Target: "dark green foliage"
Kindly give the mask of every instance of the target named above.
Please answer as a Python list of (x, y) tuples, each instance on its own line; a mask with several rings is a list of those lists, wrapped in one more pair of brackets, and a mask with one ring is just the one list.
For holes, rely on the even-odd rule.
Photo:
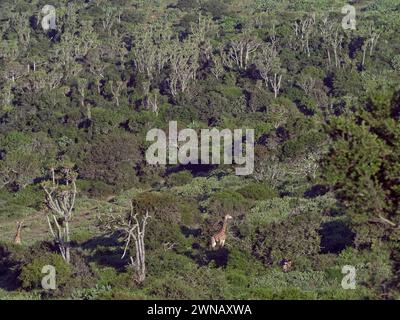
[(142, 160), (142, 156), (137, 142), (134, 136), (123, 132), (116, 132), (112, 134), (98, 137), (89, 148), (85, 159), (80, 166), (80, 173), (83, 178), (94, 180), (99, 179), (107, 183), (123, 188), (134, 186), (137, 181), (136, 171), (136, 167)]
[(241, 194), (237, 192), (230, 190), (220, 191), (212, 195), (208, 201), (207, 209), (214, 215), (217, 216), (222, 217), (228, 214), (235, 216), (241, 215), (245, 214), (248, 209), (250, 204), (248, 200)]
[(188, 171), (182, 171), (174, 173), (173, 173), (168, 176), (168, 179), (167, 184), (170, 186), (180, 186), (184, 185), (188, 183), (192, 180), (192, 174)]
[(181, 216), (178, 205), (177, 199), (173, 194), (165, 192), (146, 192), (140, 194), (133, 199), (133, 206), (134, 212), (143, 213), (148, 211), (150, 215), (154, 219), (168, 223), (178, 224), (181, 220)]
[(70, 280), (72, 273), (70, 267), (63, 259), (59, 254), (51, 253), (34, 259), (32, 262), (23, 266), (19, 278), (22, 283), (22, 287), (26, 289), (40, 288), (42, 279), (44, 275), (42, 273), (42, 267), (49, 265), (54, 266), (56, 273), (57, 286), (64, 286)]
[(98, 181), (88, 180), (78, 180), (77, 182), (77, 186), (81, 192), (85, 193), (91, 197), (101, 198), (104, 197), (111, 196), (114, 192), (115, 187), (109, 185), (101, 181), (97, 180)]
[(265, 200), (273, 198), (278, 196), (277, 192), (272, 188), (267, 186), (268, 185), (257, 183), (252, 183), (250, 184), (245, 186), (237, 190), (237, 192), (244, 196), (245, 198), (255, 200)]
[[(396, 176), (399, 171), (400, 150), (399, 146), (400, 134), (398, 120), (395, 116), (399, 103), (398, 95), (394, 95), (389, 92), (384, 92), (370, 99), (366, 106), (359, 109), (355, 115), (346, 117), (339, 117), (332, 120), (328, 129), (334, 141), (330, 153), (325, 162), (325, 176), (328, 182), (333, 185), (341, 202), (347, 207), (353, 225), (357, 231), (356, 242), (359, 245), (365, 244), (369, 245), (378, 239), (389, 236), (392, 232), (393, 226), (400, 223), (399, 206), (400, 194), (398, 180)], [(398, 237), (393, 233), (394, 239)]]
[[(223, 272), (217, 269), (213, 269), (206, 267), (199, 267), (189, 258), (178, 255), (172, 251), (159, 253), (156, 257), (149, 257), (149, 273), (155, 272), (155, 268), (157, 268), (158, 277), (153, 279), (148, 285), (148, 291), (152, 296), (161, 297), (168, 299), (221, 299), (224, 295), (224, 290), (227, 284)], [(153, 268), (152, 259), (157, 259)]]
[(320, 219), (312, 215), (302, 214), (302, 215), (290, 217), (284, 221), (270, 224), (257, 231), (255, 241), (255, 247), (254, 251), (255, 255), (261, 259), (267, 264), (279, 264), (282, 259), (289, 259), (300, 265), (304, 263), (303, 259), (307, 257), (311, 258), (320, 251), (320, 237), (318, 233), (320, 226)]

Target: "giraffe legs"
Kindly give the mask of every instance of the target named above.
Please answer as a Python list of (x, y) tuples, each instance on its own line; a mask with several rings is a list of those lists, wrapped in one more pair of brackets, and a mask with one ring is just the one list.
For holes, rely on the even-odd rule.
[(211, 237), (211, 247), (213, 250), (216, 246), (216, 241), (214, 237)]

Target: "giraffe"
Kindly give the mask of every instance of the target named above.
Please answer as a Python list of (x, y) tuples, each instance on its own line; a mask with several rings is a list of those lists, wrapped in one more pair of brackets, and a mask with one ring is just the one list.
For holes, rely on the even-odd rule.
[(224, 246), (226, 238), (226, 232), (228, 220), (233, 219), (232, 216), (228, 215), (225, 215), (222, 228), (221, 229), (221, 230), (211, 237), (211, 247), (214, 249), (218, 243), (221, 248)]
[(22, 244), (21, 235), (21, 230), (23, 223), (23, 221), (17, 221), (17, 229), (16, 234), (14, 239), (14, 243), (18, 245), (21, 245)]

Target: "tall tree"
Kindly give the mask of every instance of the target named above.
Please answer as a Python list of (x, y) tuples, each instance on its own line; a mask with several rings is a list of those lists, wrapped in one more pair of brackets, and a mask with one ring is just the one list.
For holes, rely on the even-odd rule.
[(42, 185), (46, 195), (46, 203), (50, 210), (47, 216), (47, 220), (50, 231), (57, 245), (64, 260), (68, 263), (70, 263), (70, 223), (73, 213), (77, 192), (76, 180), (77, 174), (72, 170), (70, 166), (65, 166), (57, 170), (54, 168), (51, 169), (51, 180), (43, 183)]
[[(127, 213), (111, 214), (107, 216), (105, 221), (102, 221), (104, 227), (111, 231), (119, 231), (123, 233), (125, 244), (123, 254), (121, 258), (122, 259), (128, 254), (130, 254), (130, 263), (135, 272), (135, 276), (134, 280), (139, 283), (144, 282), (146, 277), (146, 258), (145, 243), (146, 227), (148, 223), (148, 219), (150, 218), (148, 211), (143, 214), (135, 212), (131, 201), (130, 209)], [(130, 253), (131, 249), (134, 253), (134, 255)]]
[(400, 179), (399, 175), (400, 169), (400, 115), (399, 111), (400, 95), (384, 91), (372, 97), (365, 106), (360, 108), (356, 113), (331, 119), (328, 131), (333, 140), (331, 149), (325, 160), (324, 170), (327, 181), (333, 186), (338, 198), (347, 209), (348, 214), (357, 233), (356, 244), (361, 245), (370, 244), (390, 238), (399, 240), (400, 216)]

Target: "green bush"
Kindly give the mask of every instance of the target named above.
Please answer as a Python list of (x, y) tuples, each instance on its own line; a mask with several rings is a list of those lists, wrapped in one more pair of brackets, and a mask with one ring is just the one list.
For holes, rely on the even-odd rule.
[(98, 279), (97, 282), (97, 286), (102, 287), (112, 287), (113, 289), (118, 288), (125, 288), (130, 287), (133, 283), (133, 276), (132, 272), (118, 272), (115, 268), (111, 267), (104, 267), (100, 268), (94, 268), (95, 273)]
[(21, 273), (19, 277), (22, 283), (22, 287), (26, 289), (32, 289), (41, 288), (41, 284), (42, 278), (46, 275), (42, 273), (42, 268), (47, 265), (50, 265), (54, 267), (56, 271), (56, 285), (58, 288), (66, 284), (71, 278), (72, 273), (70, 265), (67, 264), (59, 254), (49, 253), (34, 259), (32, 262), (31, 262), (22, 267)]
[(184, 280), (180, 277), (172, 274), (162, 278), (158, 278), (153, 280), (149, 286), (148, 293), (152, 296), (159, 299), (180, 300), (191, 300), (200, 299), (201, 294), (199, 294), (199, 291)]
[(325, 277), (325, 273), (320, 271), (307, 271), (305, 272), (293, 271), (286, 273), (279, 269), (274, 268), (266, 272), (262, 275), (253, 279), (252, 287), (266, 287), (271, 289), (275, 292), (278, 292), (285, 288), (291, 287), (306, 291), (314, 291), (321, 288), (328, 286), (328, 283)]
[(263, 272), (265, 269), (261, 262), (251, 255), (251, 253), (246, 250), (240, 250), (237, 248), (232, 248), (229, 253), (229, 257), (227, 267), (226, 266), (227, 271), (232, 270), (239, 270), (244, 273), (249, 277), (256, 274)]
[(85, 159), (78, 163), (80, 175), (85, 179), (92, 180), (99, 180), (114, 186), (119, 189), (131, 187), (138, 181), (136, 167), (142, 160), (142, 156), (138, 142), (134, 135), (123, 132), (116, 131), (111, 134), (107, 135), (98, 136), (91, 145), (86, 155)]
[(284, 198), (275, 198), (268, 200), (258, 202), (250, 211), (246, 216), (244, 221), (239, 227), (240, 232), (243, 236), (250, 237), (255, 233), (258, 228), (264, 227), (271, 223), (285, 220), (293, 210), (291, 203), (291, 198), (286, 197)]
[(294, 287), (290, 288), (286, 288), (277, 293), (274, 294), (272, 298), (274, 300), (316, 300), (318, 296), (316, 292), (307, 291), (303, 291), (298, 288)]
[(11, 292), (1, 289), (0, 290), (0, 300), (40, 300), (41, 298), (39, 293), (23, 292)]
[(190, 245), (190, 239), (186, 239), (184, 235), (181, 230), (180, 225), (172, 223), (166, 223), (159, 221), (155, 220), (151, 221), (150, 219), (148, 225), (146, 229), (146, 235), (145, 242), (147, 247), (153, 249), (157, 249), (161, 248), (165, 244), (166, 246), (174, 244), (175, 249), (182, 250), (185, 246)]
[(34, 185), (30, 185), (20, 190), (16, 193), (15, 193), (11, 202), (11, 203), (22, 206), (33, 208), (37, 210), (41, 209), (43, 205), (44, 193), (44, 192), (40, 186)]
[(231, 190), (226, 190), (222, 191), (219, 191), (215, 193), (207, 200), (206, 207), (211, 214), (216, 217), (222, 217), (228, 214), (233, 215), (231, 216), (245, 214), (248, 210), (250, 206), (249, 201), (241, 194), (235, 191)]
[(181, 213), (181, 219), (183, 224), (187, 226), (192, 226), (197, 225), (201, 222), (201, 218), (199, 210), (195, 201), (186, 200), (179, 204), (179, 209)]
[(255, 200), (267, 200), (278, 196), (277, 191), (272, 188), (260, 183), (252, 183), (250, 184), (245, 186), (237, 190), (237, 192), (244, 196), (245, 198)]
[(356, 267), (356, 283), (372, 288), (379, 288), (382, 284), (390, 279), (393, 275), (393, 267), (390, 260), (391, 252), (390, 248), (382, 245), (378, 245), (370, 250), (357, 250), (351, 247), (347, 248), (340, 253), (337, 262), (336, 268), (340, 269), (345, 265), (350, 265)]
[(106, 295), (107, 293), (111, 291), (111, 286), (102, 286), (96, 285), (95, 287), (89, 288), (77, 289), (72, 292), (71, 297), (74, 300), (97, 300), (99, 299), (101, 295)]
[(219, 183), (216, 177), (205, 178), (203, 177), (195, 177), (189, 184), (180, 187), (176, 187), (175, 190), (179, 195), (186, 197), (203, 198), (211, 195), (213, 191), (220, 188)]
[(173, 194), (165, 192), (146, 192), (135, 196), (132, 202), (133, 206), (134, 212), (140, 213), (144, 213), (148, 211), (150, 216), (154, 219), (168, 223), (178, 223), (181, 221), (181, 217), (180, 212), (178, 208), (177, 202), (177, 198)]
[(176, 186), (180, 186), (188, 184), (192, 179), (193, 178), (191, 173), (189, 172), (191, 171), (182, 171), (174, 173), (173, 173), (169, 175), (167, 181), (167, 185), (171, 187)]
[(172, 271), (176, 275), (183, 275), (190, 274), (196, 272), (197, 266), (193, 260), (188, 257), (184, 255), (178, 254), (174, 251), (170, 250), (165, 251), (159, 248), (157, 250), (148, 253), (147, 258), (147, 266), (148, 272), (150, 277), (157, 277), (161, 278)]
[(272, 223), (258, 229), (256, 235), (254, 242), (254, 251), (257, 257), (261, 258), (266, 264), (278, 264), (283, 259), (288, 259), (292, 260), (295, 267), (299, 267), (306, 264), (305, 259), (312, 259), (320, 250), (320, 237), (318, 232), (320, 225), (320, 217), (310, 214), (302, 214), (289, 217), (284, 221)]
[(148, 263), (149, 273), (147, 288), (149, 294), (157, 298), (166, 299), (223, 299), (227, 286), (224, 270), (207, 267), (198, 267), (195, 262), (187, 257), (168, 251), (154, 256), (150, 258)]
[(111, 186), (101, 181), (85, 180), (78, 180), (77, 182), (77, 186), (79, 190), (91, 197), (106, 197), (112, 195), (114, 192), (114, 188)]

